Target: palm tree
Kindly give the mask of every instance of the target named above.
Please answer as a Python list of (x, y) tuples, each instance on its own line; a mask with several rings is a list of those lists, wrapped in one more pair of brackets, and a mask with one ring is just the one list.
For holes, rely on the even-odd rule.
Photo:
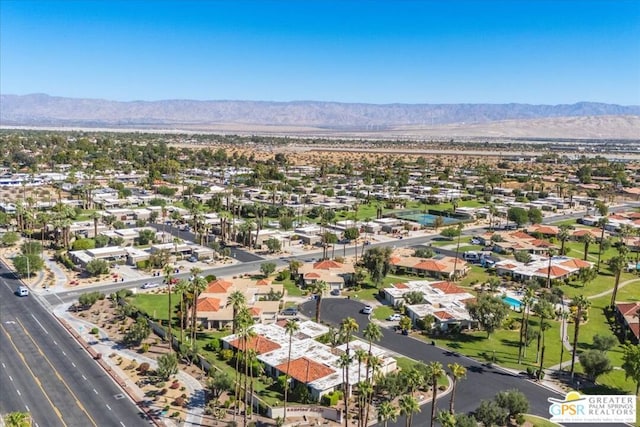
[(582, 287), (584, 287), (595, 279), (598, 275), (597, 271), (593, 268), (581, 268), (578, 273), (578, 280), (582, 283)]
[(577, 346), (579, 335), (579, 327), (582, 320), (586, 311), (592, 303), (582, 295), (578, 295), (572, 300), (571, 305), (574, 310), (573, 316), (574, 324), (574, 336), (572, 346), (572, 356), (570, 373), (572, 379), (574, 375), (575, 361), (577, 350)]
[(363, 336), (368, 342), (369, 347), (368, 350), (367, 365), (366, 380), (369, 381), (370, 375), (370, 361), (372, 357), (372, 342), (374, 341), (379, 342), (382, 338), (382, 333), (381, 329), (379, 325), (375, 323), (369, 323), (363, 331)]
[(383, 423), (383, 427), (388, 427), (388, 421), (396, 422), (398, 414), (398, 409), (389, 401), (383, 401), (378, 408), (378, 421)]
[(284, 412), (283, 417), (286, 423), (287, 413), (287, 406), (288, 386), (290, 366), (291, 356), (292, 342), (292, 338), (295, 333), (299, 330), (299, 324), (294, 320), (287, 320), (285, 326), (285, 330), (289, 338), (289, 344), (287, 362), (287, 372), (285, 373), (284, 396)]
[(589, 232), (587, 232), (580, 237), (580, 241), (584, 244), (584, 253), (583, 260), (585, 261), (587, 260), (588, 252), (590, 244), (594, 242), (594, 236)]
[(200, 293), (206, 289), (208, 283), (205, 278), (195, 274), (191, 284), (191, 290), (193, 295), (192, 314), (192, 320), (191, 324), (192, 330), (191, 332), (192, 348), (195, 349), (196, 339), (197, 307), (197, 303), (198, 299)]
[(173, 340), (171, 326), (172, 328), (173, 314), (173, 309), (171, 301), (171, 297), (172, 293), (171, 287), (173, 278), (172, 279), (172, 274), (174, 270), (174, 266), (167, 264), (164, 268), (165, 281), (168, 287), (168, 331), (167, 333), (169, 345), (169, 351), (172, 352), (173, 350)]
[(329, 288), (328, 284), (324, 281), (320, 280), (313, 283), (310, 287), (310, 292), (315, 295), (316, 299), (316, 305), (315, 322), (319, 324), (320, 316), (321, 303), (323, 295)]
[(32, 424), (32, 420), (31, 415), (27, 412), (11, 412), (4, 417), (4, 421), (7, 427), (30, 427)]
[(180, 294), (180, 344), (184, 343), (185, 316), (187, 295), (189, 293), (190, 283), (185, 279), (179, 280), (174, 289), (176, 293)]
[(454, 412), (454, 406), (455, 394), (458, 380), (463, 379), (466, 375), (467, 369), (463, 366), (457, 363), (451, 363), (447, 365), (451, 372), (453, 381), (452, 384), (451, 396), (450, 400), (449, 411), (452, 415)]
[(289, 260), (289, 270), (293, 279), (296, 280), (299, 273), (299, 269), (303, 264), (302, 262), (296, 259), (293, 259)]
[(522, 304), (521, 308), (522, 312), (522, 318), (520, 332), (520, 339), (518, 357), (518, 364), (520, 364), (523, 356), (526, 350), (526, 337), (528, 326), (529, 308), (533, 300), (534, 295), (534, 291), (529, 287), (527, 287), (525, 293), (524, 297), (522, 299)]
[(464, 229), (464, 225), (461, 223), (459, 223), (456, 228), (458, 233), (457, 240), (455, 256), (454, 263), (453, 276), (455, 279), (458, 275), (457, 270), (457, 264), (460, 245), (461, 236)]
[(436, 420), (440, 423), (442, 427), (455, 427), (456, 425), (456, 419), (452, 411), (439, 411)]
[(540, 355), (541, 347), (544, 348), (544, 332), (548, 326), (547, 319), (552, 318), (555, 314), (554, 308), (552, 304), (548, 301), (544, 299), (540, 299), (537, 303), (533, 308), (535, 314), (539, 317), (540, 321), (539, 326), (539, 331), (537, 343), (536, 363), (538, 363)]
[(373, 394), (373, 385), (369, 382), (358, 382), (357, 386), (358, 392), (358, 397), (359, 415), (358, 422), (359, 426), (363, 427), (367, 427), (368, 416), (368, 412), (366, 415), (367, 418), (365, 418), (365, 409), (370, 398)]
[(237, 326), (237, 314), (239, 309), (246, 304), (246, 297), (241, 291), (237, 290), (230, 294), (226, 303), (232, 305), (233, 309), (233, 323), (232, 332), (236, 334)]
[(400, 414), (406, 416), (406, 427), (411, 427), (413, 418), (413, 414), (420, 412), (420, 407), (415, 397), (411, 395), (407, 394), (400, 397), (399, 402), (400, 410)]
[(441, 363), (434, 361), (427, 364), (427, 370), (429, 378), (431, 383), (432, 389), (432, 400), (430, 421), (430, 425), (433, 426), (433, 422), (435, 418), (436, 406), (436, 402), (438, 386), (438, 380), (446, 374)]
[(601, 259), (604, 240), (604, 236), (606, 225), (607, 225), (609, 221), (607, 217), (603, 217), (598, 220), (598, 225), (601, 229), (601, 234), (599, 242), (599, 247), (597, 263), (596, 268), (596, 270), (599, 274), (600, 270), (600, 263)]
[(347, 405), (348, 399), (347, 395), (348, 391), (346, 385), (348, 382), (348, 368), (352, 361), (352, 360), (348, 353), (345, 352), (339, 356), (338, 362), (339, 366), (342, 370), (342, 380), (344, 388), (344, 396), (345, 408), (344, 413), (345, 421), (345, 425), (347, 425), (349, 416), (348, 411), (348, 407)]
[(98, 230), (98, 222), (99, 220), (102, 216), (97, 210), (90, 215), (90, 219), (94, 220), (93, 221), (94, 233), (94, 238), (97, 237), (98, 233), (97, 228)]
[[(346, 352), (347, 358), (351, 359), (350, 352), (350, 343), (351, 337), (353, 333), (358, 331), (359, 326), (355, 319), (351, 317), (347, 317), (347, 318), (343, 320), (340, 326), (341, 331), (345, 337), (346, 347)], [(349, 364), (345, 368), (346, 372), (345, 381), (345, 390), (344, 397), (345, 413), (348, 414), (349, 410), (349, 396), (350, 392), (349, 381)], [(345, 417), (345, 427), (349, 426), (348, 425), (348, 416)]]
[(570, 229), (571, 231), (571, 226), (564, 224), (559, 226), (558, 239), (560, 240), (561, 244), (560, 254), (563, 255), (565, 254), (565, 246), (566, 242), (571, 236)]
[(361, 370), (362, 362), (366, 362), (366, 361), (368, 357), (368, 352), (363, 349), (359, 348), (354, 351), (355, 359), (358, 363), (358, 383), (362, 382), (361, 381)]
[(615, 276), (615, 280), (612, 294), (610, 304), (611, 309), (614, 307), (620, 281), (621, 275), (626, 267), (628, 262), (627, 257), (628, 252), (628, 248), (624, 246), (619, 246), (618, 250), (619, 254), (608, 261), (609, 269), (613, 272)]
[[(370, 370), (372, 377), (375, 381), (366, 381), (374, 384), (376, 384), (380, 369), (382, 366), (382, 358), (375, 356), (369, 356), (367, 359), (367, 365), (368, 371)], [(369, 419), (370, 406), (371, 408), (373, 398), (373, 394), (371, 394), (367, 404), (366, 413), (364, 419)]]

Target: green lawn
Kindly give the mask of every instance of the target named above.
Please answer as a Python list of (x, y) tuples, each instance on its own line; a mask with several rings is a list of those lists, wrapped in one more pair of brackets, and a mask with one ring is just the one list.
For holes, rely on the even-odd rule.
[(373, 313), (373, 317), (378, 320), (387, 320), (385, 319), (396, 312), (391, 308), (392, 307), (387, 306), (379, 306), (374, 309)]
[(559, 427), (560, 425), (552, 422), (548, 420), (541, 417), (535, 416), (536, 415), (525, 414), (524, 417), (526, 421), (530, 422), (533, 426), (534, 427)]
[[(132, 296), (131, 303), (142, 311), (147, 314), (153, 319), (167, 321), (168, 317), (168, 293), (161, 294), (142, 293)], [(180, 298), (179, 294), (175, 293), (172, 293), (172, 305), (176, 305), (179, 304)]]
[(489, 272), (484, 268), (478, 265), (472, 265), (467, 276), (462, 279), (458, 284), (463, 287), (470, 287), (474, 284), (487, 282), (491, 276)]
[(283, 284), (284, 288), (286, 291), (287, 296), (296, 297), (303, 296), (304, 292), (297, 286), (293, 280), (289, 279), (283, 282), (279, 281), (274, 281), (274, 284)]

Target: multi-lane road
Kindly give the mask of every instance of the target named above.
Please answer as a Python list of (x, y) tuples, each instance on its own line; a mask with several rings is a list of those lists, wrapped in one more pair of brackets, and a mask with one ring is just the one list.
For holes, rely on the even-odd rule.
[(31, 413), (35, 425), (42, 426), (96, 427), (109, 426), (145, 426), (150, 424), (143, 413), (89, 355), (37, 300), (38, 296), (19, 297), (14, 294), (19, 282), (3, 267), (0, 284), (0, 414), (16, 411)]

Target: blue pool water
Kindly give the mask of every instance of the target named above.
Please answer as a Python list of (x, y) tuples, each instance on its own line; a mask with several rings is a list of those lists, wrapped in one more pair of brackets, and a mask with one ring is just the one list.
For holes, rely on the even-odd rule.
[(506, 303), (513, 309), (520, 309), (522, 305), (521, 301), (518, 300), (514, 298), (507, 296), (503, 297), (502, 300)]
[[(420, 214), (399, 215), (400, 218), (415, 221), (422, 225), (429, 226), (433, 226), (435, 220), (438, 216), (432, 214), (424, 213), (418, 213)], [(442, 217), (444, 225), (454, 224), (460, 222), (457, 219), (448, 217)]]

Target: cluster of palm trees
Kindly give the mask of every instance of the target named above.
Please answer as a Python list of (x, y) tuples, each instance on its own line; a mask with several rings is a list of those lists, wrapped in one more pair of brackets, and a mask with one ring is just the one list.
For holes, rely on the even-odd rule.
[[(40, 239), (44, 242), (46, 236), (50, 231), (50, 227), (53, 227), (54, 237), (54, 244), (59, 247), (70, 248), (70, 231), (73, 219), (76, 215), (75, 208), (69, 205), (61, 203), (56, 204), (51, 211), (40, 211), (36, 213), (34, 205), (35, 201), (31, 198), (27, 198), (25, 203), (17, 200), (16, 205), (15, 219), (16, 231), (30, 235), (37, 229), (40, 229)], [(96, 225), (97, 217), (94, 222)]]
[(174, 284), (173, 274), (176, 268), (172, 265), (168, 264), (163, 267), (163, 271), (168, 289), (168, 324), (167, 333), (170, 351), (173, 351), (173, 340), (172, 327), (174, 312), (175, 308), (172, 303), (172, 296), (173, 292), (179, 295), (180, 301), (179, 309), (180, 327), (180, 339), (181, 349), (185, 342), (185, 330), (189, 332), (190, 349), (194, 354), (197, 353), (196, 336), (198, 327), (197, 322), (197, 303), (199, 296), (206, 288), (208, 284), (207, 279), (201, 276), (201, 269), (195, 267), (190, 270), (192, 276), (190, 280), (182, 279), (178, 281)]

